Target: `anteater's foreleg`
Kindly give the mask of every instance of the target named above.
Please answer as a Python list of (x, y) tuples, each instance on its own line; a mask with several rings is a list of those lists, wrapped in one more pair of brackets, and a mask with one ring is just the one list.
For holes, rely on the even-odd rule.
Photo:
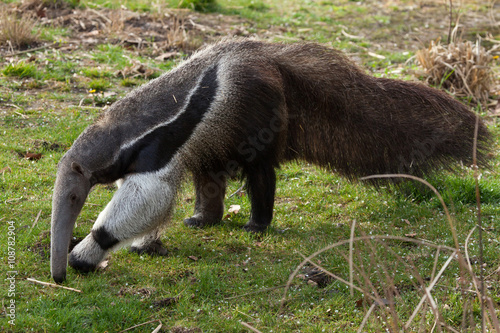
[(169, 219), (175, 202), (175, 196), (179, 178), (173, 175), (158, 172), (128, 175), (107, 206), (99, 215), (89, 235), (72, 250), (69, 259), (69, 264), (76, 269), (86, 272), (94, 270), (98, 264), (102, 261), (108, 252), (116, 248), (129, 244), (135, 239), (139, 239), (132, 245), (141, 247), (156, 241), (158, 237), (156, 233), (160, 225)]

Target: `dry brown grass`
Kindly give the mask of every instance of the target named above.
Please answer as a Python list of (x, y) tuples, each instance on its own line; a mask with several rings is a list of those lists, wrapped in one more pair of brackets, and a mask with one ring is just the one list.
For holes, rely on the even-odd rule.
[[(287, 293), (294, 279), (302, 268), (309, 265), (351, 288), (351, 295), (354, 289), (363, 294), (363, 298), (356, 302), (358, 307), (362, 307), (365, 315), (357, 332), (372, 331), (407, 332), (441, 331), (458, 332), (500, 332), (500, 325), (497, 314), (497, 309), (490, 294), (485, 287), (486, 282), (481, 269), (480, 277), (475, 274), (477, 270), (472, 267), (468, 249), (470, 238), (477, 229), (482, 229), (480, 214), (480, 201), (477, 182), (476, 191), (478, 210), (478, 224), (469, 233), (463, 247), (459, 244), (455, 231), (455, 224), (442, 197), (434, 187), (423, 179), (409, 175), (397, 174), (393, 175), (377, 175), (363, 178), (367, 180), (373, 178), (401, 177), (416, 180), (430, 187), (439, 199), (443, 207), (454, 239), (455, 247), (435, 244), (422, 239), (385, 235), (381, 235), (354, 237), (355, 221), (353, 221), (350, 239), (343, 240), (323, 248), (307, 257), (301, 254), (303, 260), (289, 277), (281, 303), (281, 312), (286, 305)], [(343, 258), (349, 265), (349, 280), (342, 278), (339, 267), (335, 267), (336, 273), (332, 273), (315, 262), (316, 258), (328, 251), (332, 251)], [(457, 299), (457, 294), (461, 304), (462, 318), (460, 325), (450, 325), (443, 315)], [(392, 241), (400, 241), (420, 247), (421, 251), (405, 257), (394, 251), (391, 246)], [(456, 281), (443, 279), (444, 272), (458, 269), (460, 274)], [(431, 273), (422, 271), (423, 261), (433, 262)], [(410, 279), (396, 281), (396, 274), (398, 270)], [(474, 312), (474, 303), (479, 303), (481, 307), (480, 318)], [(419, 297), (409, 299), (404, 295), (412, 291), (417, 293)], [(481, 248), (479, 264), (483, 267), (482, 250)], [(479, 231), (479, 240), (482, 249), (482, 237)], [(474, 177), (477, 181), (479, 176), (476, 172)]]
[(0, 6), (0, 46), (8, 46), (11, 50), (24, 48), (38, 42), (39, 34), (35, 33), (33, 28), (37, 22), (32, 17), (24, 14), (18, 16), (16, 13), (9, 11), (6, 6)]
[(447, 45), (441, 44), (440, 40), (431, 42), (429, 47), (418, 51), (416, 55), (416, 59), (423, 68), (426, 79), (429, 84), (443, 88), (460, 97), (469, 97), (476, 103), (484, 103), (486, 106), (489, 96), (493, 91), (495, 86), (492, 68), (493, 62), (492, 49), (488, 51), (480, 45), (479, 41), (474, 42), (458, 40)]

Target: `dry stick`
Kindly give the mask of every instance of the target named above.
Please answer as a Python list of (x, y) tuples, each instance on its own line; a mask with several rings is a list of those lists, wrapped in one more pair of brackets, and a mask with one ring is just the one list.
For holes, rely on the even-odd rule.
[(479, 185), (479, 179), (477, 161), (477, 142), (479, 122), (479, 117), (480, 116), (476, 115), (476, 119), (474, 136), (473, 147), (473, 164), (475, 184), (476, 195), (477, 215), (478, 236), (479, 248), (480, 278), (481, 286), (480, 284), (481, 298), (481, 331), (485, 333), (485, 321), (484, 312), (485, 308), (484, 304), (485, 296), (484, 282), (483, 263), (483, 251), (482, 230), (481, 211), (481, 207)]
[(475, 288), (475, 292), (478, 294), (480, 294), (480, 292), (473, 274), (471, 273), (473, 272), (468, 251), (468, 246), (470, 238), (475, 230), (477, 226), (474, 226), (466, 238), (465, 243), (465, 253), (466, 263), (472, 276), (472, 281)]
[(43, 285), (52, 287), (65, 289), (68, 290), (77, 292), (82, 293), (82, 291), (77, 289), (72, 288), (59, 285), (51, 283), (39, 281), (35, 279), (29, 278), (26, 279), (26, 280), (31, 282)]
[(30, 235), (34, 227), (38, 222), (39, 219), (42, 212), (42, 210), (39, 210), (39, 211), (35, 219), (33, 224), (32, 225), (30, 231), (29, 229), (28, 235)]
[[(474, 286), (475, 291), (474, 292), (478, 295), (482, 295), (478, 287), (477, 283), (477, 279), (473, 272), (471, 262), (468, 251), (468, 247), (469, 241), (471, 237), (477, 226), (474, 226), (467, 236), (465, 242), (465, 254), (466, 264), (472, 279), (472, 282)], [(464, 306), (464, 311), (465, 313), (466, 309)], [(483, 300), (481, 300), (481, 303), (483, 303)], [(489, 323), (489, 318), (488, 321)]]
[(440, 247), (438, 247), (436, 251), (434, 264), (433, 269), (431, 275), (431, 280), (433, 280), (435, 275), (436, 270), (438, 262), (439, 255), (440, 251)]
[(368, 318), (371, 314), (371, 313), (374, 309), (377, 303), (374, 302), (370, 307), (365, 316), (357, 332), (360, 333), (362, 332), (362, 330), (366, 323), (368, 319)]
[(32, 230), (37, 223), (39, 219), (42, 212), (42, 210), (40, 209), (31, 228)]
[(432, 289), (446, 269), (452, 260), (458, 252), (456, 249), (450, 256), (429, 286), (424, 288), (425, 293), (426, 293), (422, 298), (409, 319), (405, 325), (405, 329), (408, 329), (411, 324), (411, 323), (418, 312), (420, 308), (426, 299), (429, 298), (429, 302), (434, 311), (436, 305), (430, 294), (430, 290), (432, 290)]
[(155, 328), (156, 329), (151, 332), (153, 333), (158, 333), (162, 327), (162, 324), (160, 320), (160, 324)]
[(36, 48), (26, 50), (8, 54), (7, 53), (6, 57), (9, 57), (23, 54), (33, 52), (42, 50), (50, 47), (57, 48), (58, 48), (62, 46), (60, 43), (56, 43), (55, 45), (51, 45), (51, 44)]
[(239, 193), (242, 192), (243, 188), (246, 186), (246, 182), (245, 184), (241, 185), (235, 192), (228, 196), (230, 197), (227, 198), (230, 198)]
[(262, 332), (248, 324), (248, 323), (242, 321), (240, 322), (241, 324), (242, 325), (252, 331), (258, 333), (262, 333)]
[[(358, 269), (359, 273), (364, 281), (364, 285), (366, 289), (370, 289), (374, 295), (376, 299), (375, 303), (383, 306), (384, 302), (376, 287), (374, 286), (369, 277), (370, 273), (363, 269)], [(372, 267), (379, 266), (377, 263), (379, 262), (375, 248), (374, 248), (372, 243), (369, 239), (366, 243), (371, 249), (369, 256)], [(388, 318), (385, 314), (385, 311), (383, 311), (379, 314), (383, 317), (382, 320), (383, 321), (389, 322)], [(379, 269), (375, 270), (379, 278), (379, 281), (383, 280), (380, 275)], [(387, 271), (387, 269), (382, 265), (380, 265), (380, 270)], [(385, 290), (386, 298), (390, 298)], [(360, 252), (357, 252), (358, 256), (360, 256)], [(361, 257), (359, 261), (362, 261)], [(392, 305), (391, 308), (392, 310)]]
[[(327, 271), (311, 261), (311, 259), (320, 254), (324, 252), (339, 246), (344, 245), (350, 241), (349, 239), (347, 240), (343, 240), (330, 245), (319, 250), (304, 259), (296, 268), (290, 275), (285, 288), (283, 296), (281, 302), (280, 311), (283, 309), (289, 287), (291, 286), (293, 280), (302, 267), (308, 262), (317, 267), (321, 269), (326, 273), (330, 275), (336, 279), (349, 286), (349, 282)], [(365, 236), (352, 238), (354, 242), (367, 240), (374, 239), (388, 239), (404, 241), (418, 244), (435, 248), (439, 246), (424, 240), (419, 240), (411, 238), (398, 236), (392, 236), (374, 235), (372, 236)], [(446, 246), (439, 245), (441, 248), (447, 250), (452, 251), (456, 254), (456, 249)], [(352, 286), (363, 293), (365, 292), (362, 289), (356, 286)], [(370, 295), (366, 295), (376, 301), (377, 299)]]
[(349, 281), (351, 286), (350, 287), (350, 294), (352, 298), (354, 295), (353, 286), (352, 288), (353, 282), (353, 241), (352, 241), (354, 237), (355, 231), (356, 220), (354, 219), (352, 223), (350, 236), (349, 249)]
[(489, 309), (495, 330), (496, 332), (500, 332), (500, 324), (496, 315), (496, 310), (491, 298), (489, 297), (488, 296), (486, 300), (488, 303)]
[(160, 322), (160, 326), (161, 325), (161, 321), (158, 319), (154, 319), (156, 320), (153, 320), (136, 325), (133, 326), (119, 332), (117, 333), (122, 333), (136, 328), (142, 326), (155, 322)]

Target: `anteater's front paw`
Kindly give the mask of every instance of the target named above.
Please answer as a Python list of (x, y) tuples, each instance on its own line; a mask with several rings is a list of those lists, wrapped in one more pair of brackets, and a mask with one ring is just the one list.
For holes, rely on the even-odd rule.
[(215, 225), (221, 222), (220, 221), (219, 219), (215, 220), (211, 220), (203, 219), (202, 217), (192, 216), (194, 217), (187, 218), (184, 220), (184, 224), (188, 227), (195, 228), (202, 228)]
[(92, 272), (96, 270), (97, 265), (87, 262), (85, 259), (81, 258), (77, 255), (76, 255), (72, 252), (69, 256), (68, 264), (72, 267), (78, 271), (82, 273), (87, 273)]
[(85, 273), (95, 271), (98, 265), (105, 257), (107, 252), (105, 251), (96, 243), (91, 234), (83, 240), (74, 247), (69, 256), (69, 265), (80, 272)]
[(141, 254), (145, 253), (152, 256), (167, 256), (168, 252), (161, 241), (162, 240), (155, 240), (153, 241), (143, 245), (132, 245), (130, 249), (130, 251), (136, 253)]

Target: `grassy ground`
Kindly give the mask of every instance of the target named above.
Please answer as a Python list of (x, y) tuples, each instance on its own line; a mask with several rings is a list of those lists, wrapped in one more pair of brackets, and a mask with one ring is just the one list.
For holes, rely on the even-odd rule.
[[(428, 285), (452, 253), (443, 248), (438, 253), (432, 244), (454, 246), (448, 222), (436, 196), (416, 185), (377, 191), (360, 183), (350, 183), (339, 177), (303, 163), (285, 165), (278, 172), (274, 225), (262, 236), (244, 233), (241, 228), (249, 216), (249, 202), (244, 192), (227, 198), (226, 206), (241, 205), (238, 214), (228, 213), (221, 225), (202, 230), (189, 230), (180, 222), (193, 211), (193, 187), (187, 182), (179, 198), (173, 223), (162, 238), (170, 253), (168, 257), (141, 256), (122, 250), (112, 254), (106, 267), (95, 273), (82, 276), (70, 268), (65, 286), (78, 289), (82, 293), (32, 284), (26, 278), (50, 281), (49, 255), (51, 196), (57, 162), (83, 129), (107, 106), (140, 84), (174, 66), (182, 56), (203, 43), (227, 35), (251, 36), (288, 42), (310, 40), (342, 48), (374, 75), (412, 79), (413, 63), (405, 63), (418, 48), (439, 37), (446, 39), (448, 8), (440, 2), (393, 1), (381, 3), (373, 1), (265, 1), (221, 0), (206, 13), (171, 10), (179, 4), (177, 0), (164, 3), (144, 1), (80, 1), (73, 13), (63, 6), (53, 10), (68, 21), (47, 17), (35, 18), (38, 51), (22, 53), (3, 44), (0, 54), (0, 231), (3, 310), (1, 331), (32, 332), (116, 332), (151, 320), (161, 320), (163, 332), (246, 332), (243, 321), (263, 332), (356, 332), (373, 302), (368, 296), (378, 294), (384, 303), (374, 307), (364, 331), (395, 331), (407, 321), (423, 295), (422, 284)], [(494, 111), (477, 108), (495, 136), (490, 170), (483, 170), (479, 184), (481, 195), (486, 289), (498, 314), (500, 299), (500, 244), (500, 185), (498, 147), (500, 128)], [(424, 246), (401, 240), (361, 241), (354, 244), (355, 284), (365, 290), (351, 294), (347, 285), (323, 275), (315, 276), (313, 265), (306, 265), (292, 281), (283, 308), (280, 303), (289, 276), (305, 256), (334, 243), (350, 238), (352, 221), (356, 221), (356, 236), (385, 235), (428, 240), (431, 244)], [(460, 331), (479, 331), (481, 308), (470, 278), (462, 278), (457, 261), (452, 261), (432, 291), (443, 323)], [(428, 179), (441, 192), (452, 213), (462, 251), (477, 220), (474, 177), (470, 168), (464, 167), (456, 174), (443, 173)], [(498, 5), (466, 0), (454, 10), (464, 26), (464, 39), (480, 34), (489, 48), (499, 41)], [(84, 237), (114, 192), (113, 186), (99, 186), (91, 193), (74, 230), (75, 240)], [(312, 261), (348, 281), (348, 243), (318, 256)], [(412, 322), (408, 331), (431, 331), (436, 317), (426, 305)], [(479, 246), (476, 232), (466, 244), (473, 270), (479, 275)], [(132, 330), (136, 332), (151, 331), (160, 324), (156, 321)], [(167, 37), (147, 35), (153, 29), (165, 33), (159, 25), (168, 26)], [(15, 325), (9, 324), (10, 305), (15, 300)], [(235, 192), (241, 184), (232, 180), (227, 194)], [(26, 13), (33, 13), (33, 8), (14, 3)], [(136, 31), (130, 21), (142, 25)], [(123, 22), (124, 14), (132, 20)]]

